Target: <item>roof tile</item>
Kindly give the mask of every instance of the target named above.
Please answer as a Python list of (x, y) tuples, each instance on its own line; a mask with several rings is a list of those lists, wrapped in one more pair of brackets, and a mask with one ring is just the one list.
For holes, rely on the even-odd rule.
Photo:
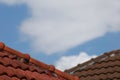
[(96, 58), (90, 60), (84, 63), (78, 65), (70, 69), (65, 71), (65, 72), (70, 73), (72, 73), (72, 75), (80, 76), (78, 77), (82, 80), (120, 80), (120, 50), (116, 50), (114, 51), (109, 52), (102, 54), (104, 55), (99, 56)]
[(53, 65), (48, 65), (44, 63), (39, 61), (32, 58), (31, 58), (29, 54), (24, 54), (15, 50), (11, 48), (6, 46), (4, 43), (0, 43), (0, 80), (79, 80), (79, 78), (75, 76), (70, 75), (66, 73), (62, 72), (61, 71), (56, 69)]

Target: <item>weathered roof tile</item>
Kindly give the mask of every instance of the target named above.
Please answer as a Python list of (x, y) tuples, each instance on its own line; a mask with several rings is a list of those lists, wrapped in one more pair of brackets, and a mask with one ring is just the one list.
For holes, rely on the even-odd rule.
[(6, 46), (4, 43), (0, 43), (0, 80), (79, 80), (79, 78), (60, 71), (61, 70), (57, 70), (53, 65), (48, 65), (44, 63), (39, 61), (32, 58), (31, 58), (29, 54), (24, 54), (15, 50), (11, 48)]
[(99, 56), (96, 58), (90, 60), (84, 63), (78, 65), (70, 69), (65, 71), (65, 72), (69, 73), (73, 73), (71, 74), (74, 75), (79, 76), (80, 80), (120, 80), (120, 50), (117, 50), (109, 52), (102, 54), (104, 55)]

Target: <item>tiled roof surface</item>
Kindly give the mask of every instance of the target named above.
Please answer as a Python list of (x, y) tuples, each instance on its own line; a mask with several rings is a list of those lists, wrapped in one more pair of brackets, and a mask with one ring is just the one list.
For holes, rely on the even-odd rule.
[(82, 64), (78, 64), (78, 65), (70, 69), (65, 71), (65, 72), (69, 73), (73, 75), (79, 76), (80, 80), (120, 80), (120, 50), (116, 50), (114, 51), (110, 51), (112, 52), (105, 53), (102, 55), (96, 58), (90, 60)]
[(79, 80), (78, 77), (75, 77), (60, 71), (61, 70), (57, 70), (53, 65), (48, 65), (39, 61), (36, 60), (32, 58), (27, 54), (24, 54), (8, 47), (4, 45), (5, 44), (1, 42), (0, 45), (0, 80)]

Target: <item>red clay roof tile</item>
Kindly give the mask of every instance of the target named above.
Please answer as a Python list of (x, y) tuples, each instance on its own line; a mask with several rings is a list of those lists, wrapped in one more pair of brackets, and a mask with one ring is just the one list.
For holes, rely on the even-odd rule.
[(31, 58), (29, 54), (24, 54), (8, 47), (6, 46), (5, 45), (5, 44), (1, 42), (0, 45), (0, 80), (79, 80), (79, 78), (75, 76), (70, 75), (66, 73), (62, 72), (61, 71), (56, 69), (53, 65), (48, 65), (44, 63), (39, 61), (32, 58)]

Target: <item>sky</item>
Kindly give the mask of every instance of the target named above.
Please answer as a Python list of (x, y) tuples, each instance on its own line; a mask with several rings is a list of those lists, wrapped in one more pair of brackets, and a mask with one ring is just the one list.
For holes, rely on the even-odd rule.
[(103, 54), (104, 52), (108, 52), (114, 50), (120, 49), (119, 40), (120, 42), (120, 1), (118, 0), (56, 0), (4, 0), (0, 0), (0, 41), (4, 42), (6, 45), (21, 52), (30, 54), (31, 56), (32, 57), (47, 64), (51, 64), (55, 65), (57, 69), (63, 70), (68, 69), (79, 64)]

